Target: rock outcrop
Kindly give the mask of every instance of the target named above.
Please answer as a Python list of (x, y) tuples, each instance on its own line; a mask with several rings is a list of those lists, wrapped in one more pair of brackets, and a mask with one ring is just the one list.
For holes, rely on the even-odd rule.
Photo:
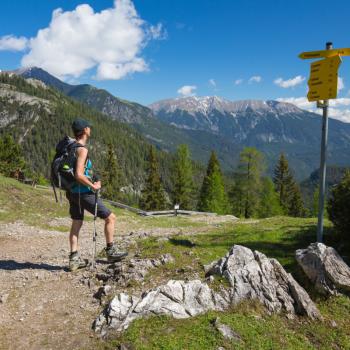
[(145, 293), (139, 298), (122, 293), (114, 297), (106, 309), (94, 322), (94, 330), (101, 332), (103, 336), (110, 328), (118, 332), (125, 330), (134, 319), (151, 315), (167, 315), (178, 319), (192, 317), (210, 310), (217, 310), (221, 311), (228, 307), (230, 303), (229, 296), (227, 292), (220, 293), (212, 291), (207, 284), (203, 283), (199, 280), (195, 280), (187, 282), (179, 280), (170, 280), (167, 284), (160, 286)]
[(306, 292), (295, 280), (291, 274), (287, 273), (277, 260), (268, 258), (263, 254), (257, 251), (253, 251), (248, 248), (238, 245), (234, 245), (226, 256), (206, 267), (207, 275), (218, 274), (227, 278), (231, 286), (230, 293), (232, 303), (235, 304), (247, 299), (257, 299), (271, 312), (279, 312), (284, 311), (290, 316), (296, 314), (305, 315), (313, 319), (321, 318), (319, 311)]
[(116, 283), (120, 286), (126, 286), (132, 281), (142, 282), (149, 271), (153, 269), (169, 263), (174, 263), (174, 258), (169, 254), (163, 254), (157, 259), (148, 259), (134, 258), (113, 264), (106, 269), (104, 273), (99, 273), (96, 277), (101, 280), (106, 281), (111, 280)]
[(167, 283), (144, 293), (139, 297), (121, 293), (114, 297), (104, 311), (94, 322), (94, 329), (104, 335), (111, 329), (118, 332), (125, 330), (133, 320), (151, 315), (167, 315), (176, 318), (188, 318), (212, 310), (221, 311), (227, 309), (230, 305), (238, 303), (243, 300), (258, 300), (266, 307), (269, 312), (284, 312), (291, 317), (297, 314), (305, 315), (313, 319), (322, 319), (321, 315), (307, 293), (294, 279), (290, 274), (286, 272), (277, 260), (268, 258), (260, 252), (254, 252), (244, 246), (234, 245), (226, 256), (206, 267), (207, 276), (218, 274), (227, 278), (231, 287), (225, 289), (222, 285), (220, 291), (214, 291), (206, 284), (197, 279), (188, 282), (171, 280)]
[(296, 251), (296, 259), (303, 270), (319, 292), (326, 295), (336, 295), (344, 291), (350, 291), (350, 269), (334, 248), (325, 245), (321, 243), (311, 243), (307, 249), (300, 249)]

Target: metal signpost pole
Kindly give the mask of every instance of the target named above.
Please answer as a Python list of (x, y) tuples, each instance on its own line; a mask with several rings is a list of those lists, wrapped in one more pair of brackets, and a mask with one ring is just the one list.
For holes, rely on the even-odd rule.
[[(320, 168), (319, 172), (320, 176), (319, 189), (319, 206), (318, 215), (317, 238), (317, 242), (322, 242), (323, 238), (323, 228), (324, 208), (325, 196), (326, 174), (326, 157), (327, 153), (328, 131), (328, 108), (329, 104), (328, 100), (324, 100), (322, 105), (323, 111), (322, 130), (321, 151)], [(328, 42), (326, 45), (326, 50), (332, 50), (332, 43)]]

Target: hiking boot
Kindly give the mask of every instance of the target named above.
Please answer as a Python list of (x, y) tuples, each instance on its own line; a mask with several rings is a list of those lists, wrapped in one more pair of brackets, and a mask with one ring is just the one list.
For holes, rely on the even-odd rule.
[(127, 252), (123, 252), (118, 250), (115, 246), (111, 246), (113, 247), (106, 247), (105, 249), (107, 257), (107, 261), (113, 263), (113, 262), (117, 262), (123, 260), (128, 254)]
[(77, 270), (83, 268), (87, 267), (88, 263), (88, 260), (86, 259), (82, 259), (77, 252), (76, 254), (71, 254), (69, 258), (69, 270), (72, 272)]

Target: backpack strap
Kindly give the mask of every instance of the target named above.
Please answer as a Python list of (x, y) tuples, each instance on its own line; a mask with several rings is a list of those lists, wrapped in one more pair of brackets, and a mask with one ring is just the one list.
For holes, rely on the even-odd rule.
[[(86, 146), (79, 143), (80, 142), (76, 142), (71, 145), (71, 149), (73, 149), (75, 153), (76, 156), (76, 150), (81, 147), (88, 149), (87, 148)], [(87, 163), (89, 158), (87, 154), (87, 157), (85, 161), (85, 167)]]

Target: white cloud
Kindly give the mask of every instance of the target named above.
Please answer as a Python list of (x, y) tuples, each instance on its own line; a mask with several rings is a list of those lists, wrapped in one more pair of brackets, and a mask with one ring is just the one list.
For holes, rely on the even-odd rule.
[(305, 97), (289, 97), (285, 98), (277, 98), (276, 100), (280, 102), (285, 102), (293, 104), (302, 109), (312, 110), (315, 106), (315, 103), (313, 102), (309, 102), (307, 98)]
[(274, 83), (279, 86), (283, 88), (287, 88), (294, 87), (302, 83), (305, 79), (305, 77), (299, 75), (295, 77), (290, 79), (284, 80), (282, 78), (278, 78), (274, 80)]
[(216, 88), (217, 85), (214, 79), (210, 79), (209, 82), (209, 83), (212, 87)]
[(197, 88), (197, 86), (193, 85), (185, 85), (178, 89), (177, 92), (183, 96), (191, 96), (195, 95), (195, 91)]
[(11, 35), (6, 35), (1, 37), (0, 38), (0, 51), (22, 51), (26, 48), (28, 43), (28, 39), (22, 36), (23, 37), (18, 37)]
[(350, 121), (350, 109), (339, 109), (330, 107), (328, 111), (329, 112), (329, 116), (335, 119), (337, 119), (341, 121), (349, 123)]
[(334, 107), (337, 106), (349, 106), (350, 104), (350, 98), (339, 98), (335, 99), (329, 100), (329, 105)]
[(338, 77), (338, 92), (343, 89), (345, 88), (344, 79), (340, 77)]
[(38, 31), (36, 37), (30, 39), (28, 45), (30, 50), (22, 59), (22, 66), (38, 66), (61, 78), (77, 78), (90, 69), (96, 68), (96, 79), (120, 79), (135, 72), (143, 72), (148, 70), (148, 64), (141, 55), (142, 51), (149, 41), (153, 39), (164, 39), (166, 33), (161, 24), (152, 26), (145, 22), (137, 13), (132, 0), (115, 0), (113, 7), (105, 9), (96, 13), (90, 5), (84, 4), (77, 6), (74, 10), (65, 12), (61, 9), (54, 10), (51, 21), (48, 27)]
[[(350, 123), (350, 109), (345, 108), (346, 106), (350, 106), (350, 98), (340, 98), (336, 99), (329, 100), (329, 117), (345, 122)], [(278, 98), (275, 100), (282, 102), (286, 102), (291, 103), (302, 109), (315, 113), (322, 115), (322, 109), (316, 107), (316, 102), (309, 102), (306, 97), (289, 97), (287, 98)]]
[(248, 82), (250, 83), (257, 82), (255, 83), (260, 83), (262, 81), (262, 77), (260, 76), (252, 76), (249, 80)]
[(234, 82), (235, 85), (239, 85), (243, 83), (243, 79), (236, 79)]

